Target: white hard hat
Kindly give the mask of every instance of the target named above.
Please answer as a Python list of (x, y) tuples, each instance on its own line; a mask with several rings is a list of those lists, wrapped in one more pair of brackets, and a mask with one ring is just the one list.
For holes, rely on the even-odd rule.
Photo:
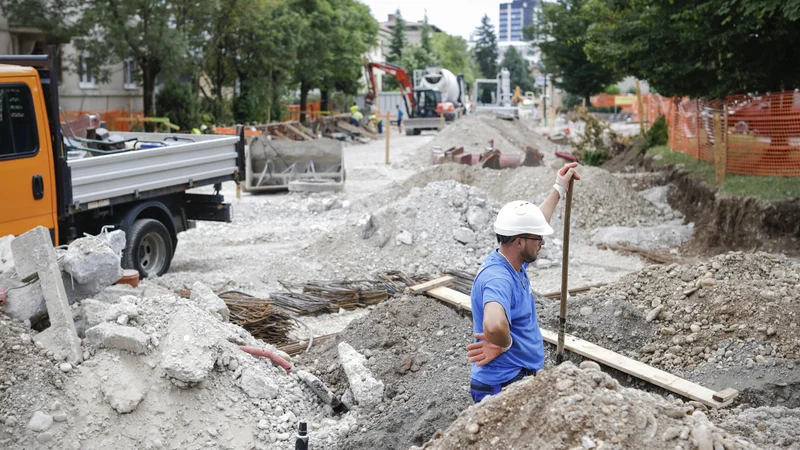
[(549, 235), (554, 233), (553, 228), (549, 225), (540, 209), (532, 203), (525, 201), (513, 201), (503, 206), (498, 215), (494, 225), (494, 230), (496, 234), (503, 236), (515, 236), (523, 234), (533, 234), (541, 236)]

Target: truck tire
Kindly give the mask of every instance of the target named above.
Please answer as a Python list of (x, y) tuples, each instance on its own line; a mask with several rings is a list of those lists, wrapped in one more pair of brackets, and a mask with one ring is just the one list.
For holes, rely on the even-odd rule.
[(172, 240), (167, 229), (160, 221), (153, 219), (137, 219), (127, 234), (126, 246), (123, 252), (123, 263), (124, 267), (137, 270), (142, 278), (160, 276), (168, 271), (173, 254)]

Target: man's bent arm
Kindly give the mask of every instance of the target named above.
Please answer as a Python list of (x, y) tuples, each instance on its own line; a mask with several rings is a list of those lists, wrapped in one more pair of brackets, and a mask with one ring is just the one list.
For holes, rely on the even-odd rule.
[(559, 201), (560, 197), (558, 192), (554, 189), (553, 189), (543, 203), (539, 207), (545, 218), (548, 223), (550, 223), (553, 213)]
[(484, 307), (483, 331), (486, 336), (488, 341), (494, 344), (504, 348), (508, 347), (512, 342), (510, 334), (510, 329), (505, 310), (501, 304), (497, 302), (488, 302)]

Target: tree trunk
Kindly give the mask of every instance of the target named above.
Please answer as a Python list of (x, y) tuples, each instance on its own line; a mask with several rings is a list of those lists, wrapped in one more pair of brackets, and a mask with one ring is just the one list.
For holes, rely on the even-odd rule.
[[(144, 117), (156, 117), (155, 91), (156, 79), (158, 73), (158, 64), (151, 61), (147, 61), (142, 65), (143, 83), (143, 95)], [(145, 124), (145, 128), (150, 132), (153, 128), (153, 124)]]
[(307, 102), (308, 92), (310, 88), (307, 82), (303, 81), (300, 85), (300, 122), (305, 124), (306, 120), (306, 116), (305, 112), (307, 107)]
[(322, 90), (321, 91), (321, 97), (320, 110), (323, 111), (329, 111), (329, 96), (330, 94), (328, 89), (324, 89)]

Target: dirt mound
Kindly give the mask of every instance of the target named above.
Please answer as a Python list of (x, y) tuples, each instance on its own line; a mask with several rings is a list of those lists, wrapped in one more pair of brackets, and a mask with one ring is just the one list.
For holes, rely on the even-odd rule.
[(470, 405), (469, 388), (469, 367), (465, 360), (465, 346), (471, 342), (471, 317), (465, 317), (437, 301), (426, 297), (410, 296), (379, 304), (369, 315), (351, 323), (336, 339), (316, 348), (298, 359), (298, 365), (308, 365), (307, 371), (318, 374), (340, 397), (347, 397), (348, 382), (337, 356), (336, 348), (340, 342), (346, 342), (368, 358), (367, 367), (386, 385), (384, 402), (376, 409), (370, 411), (357, 406), (340, 420), (344, 423), (357, 423), (359, 426), (338, 435), (334, 448), (347, 449), (379, 448), (384, 449), (406, 449), (412, 445), (420, 445), (432, 436), (435, 431), (447, 427), (463, 409)]
[(528, 449), (599, 448), (673, 449), (678, 448), (694, 448), (709, 449), (717, 447), (751, 449), (756, 447), (719, 429), (710, 422), (705, 413), (679, 400), (669, 402), (661, 397), (641, 391), (620, 386), (618, 382), (606, 374), (593, 368), (581, 369), (568, 362), (514, 384), (498, 395), (490, 397), (463, 412), (449, 428), (424, 445), (424, 449), (441, 449), (522, 448)]
[(800, 416), (797, 411), (784, 407), (760, 407), (753, 408), (712, 411), (711, 416), (719, 426), (731, 432), (746, 436), (754, 443), (769, 448), (788, 448), (795, 449), (800, 448)]
[(449, 125), (436, 136), (422, 151), (438, 147), (443, 151), (453, 147), (464, 147), (465, 153), (482, 153), (489, 147), (493, 146), (503, 152), (510, 152), (521, 151), (521, 142), (515, 142), (511, 136), (496, 129), (490, 122), (501, 120), (495, 118), (476, 115), (468, 115)]

